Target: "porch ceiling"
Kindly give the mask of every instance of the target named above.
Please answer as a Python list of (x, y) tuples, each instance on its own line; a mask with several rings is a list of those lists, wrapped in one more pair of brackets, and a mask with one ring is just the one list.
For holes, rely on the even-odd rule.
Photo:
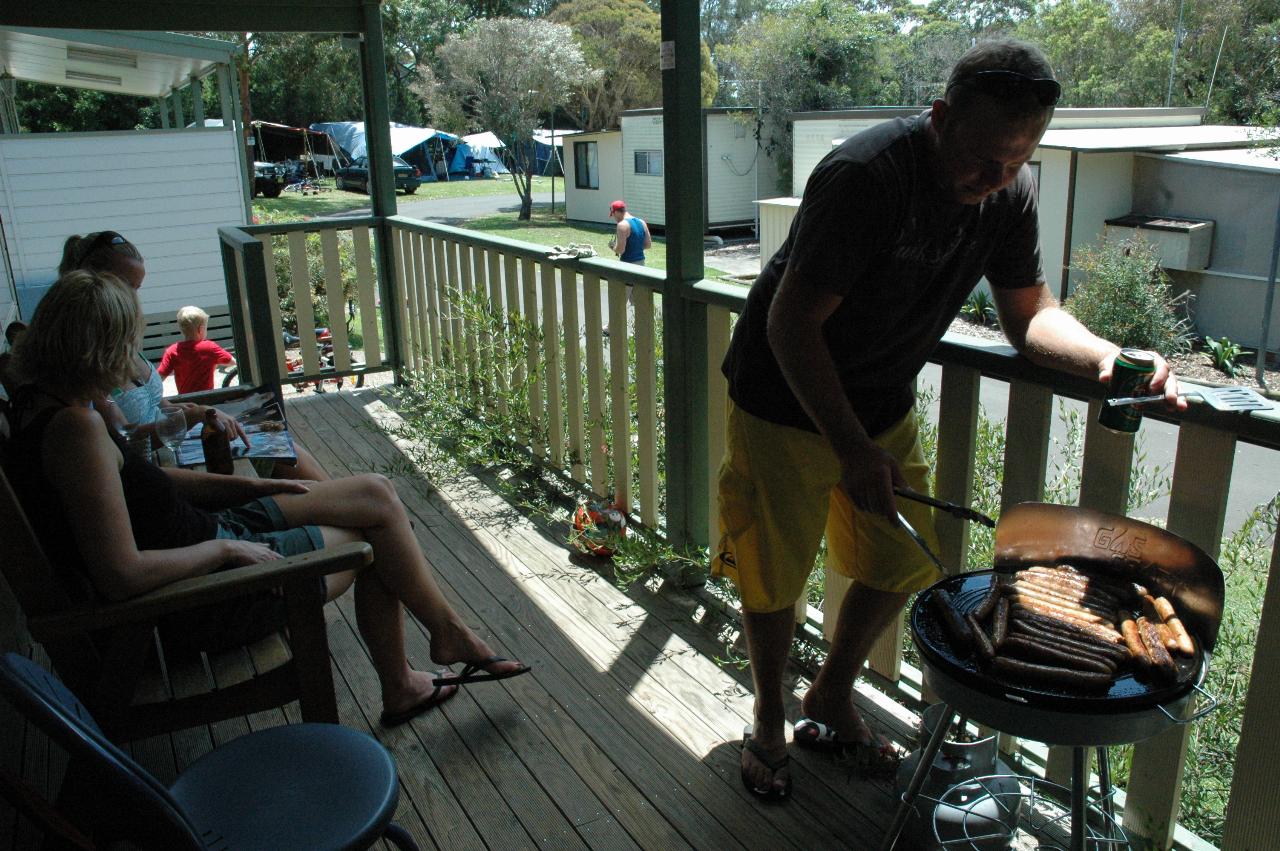
[(0, 68), (15, 79), (45, 84), (83, 88), (146, 97), (164, 97), (176, 87), (185, 86), (192, 77), (202, 77), (212, 72), (218, 64), (229, 64), (237, 48), (229, 42), (170, 33), (89, 31), (85, 30), (1, 28), (0, 33)]
[(194, 32), (210, 31), (359, 32), (365, 29), (362, 9), (370, 0), (181, 0), (60, 0), (55, 2), (6, 3), (0, 11), (0, 25), (24, 27), (58, 27), (73, 21), (83, 28)]

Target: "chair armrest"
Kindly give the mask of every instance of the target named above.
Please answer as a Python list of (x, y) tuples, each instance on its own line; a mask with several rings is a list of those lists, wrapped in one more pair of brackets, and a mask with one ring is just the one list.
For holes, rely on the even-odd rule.
[(134, 598), (118, 602), (95, 602), (57, 613), (28, 619), (28, 629), (32, 637), (41, 642), (71, 634), (136, 623), (153, 621), (162, 616), (280, 586), (288, 582), (361, 568), (373, 561), (372, 549), (367, 542), (351, 542), (322, 550), (230, 569), (178, 581)]
[(177, 403), (191, 403), (209, 406), (216, 405), (221, 402), (232, 400), (248, 395), (249, 391), (253, 389), (242, 386), (224, 388), (218, 388), (167, 397), (165, 401)]

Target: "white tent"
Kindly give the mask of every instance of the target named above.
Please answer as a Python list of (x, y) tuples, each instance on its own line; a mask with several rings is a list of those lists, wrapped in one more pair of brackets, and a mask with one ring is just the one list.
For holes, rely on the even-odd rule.
[(505, 147), (504, 143), (491, 131), (483, 131), (478, 133), (472, 134), (462, 137), (462, 141), (474, 148), (493, 148), (493, 149)]

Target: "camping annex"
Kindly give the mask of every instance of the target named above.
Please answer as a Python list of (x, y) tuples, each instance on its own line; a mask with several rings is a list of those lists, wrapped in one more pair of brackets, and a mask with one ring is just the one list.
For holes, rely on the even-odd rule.
[(469, 177), (491, 177), (496, 175), (509, 173), (498, 151), (506, 146), (493, 132), (485, 131), (463, 137), (455, 149), (449, 169), (450, 175), (463, 175)]
[[(413, 127), (392, 122), (390, 126), (391, 147), (392, 153), (419, 169), (423, 181), (447, 179), (447, 169), (459, 140), (459, 136), (430, 128)], [(364, 122), (318, 122), (310, 125), (311, 130), (329, 134), (339, 147), (346, 162), (367, 155)]]

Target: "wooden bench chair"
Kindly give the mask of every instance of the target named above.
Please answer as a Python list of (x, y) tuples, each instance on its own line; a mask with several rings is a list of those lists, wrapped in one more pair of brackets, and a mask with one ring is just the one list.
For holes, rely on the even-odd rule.
[[(304, 721), (338, 722), (323, 608), (325, 602), (318, 576), (362, 567), (372, 561), (372, 549), (362, 542), (186, 579), (123, 602), (75, 603), (62, 588), (7, 479), (0, 470), (0, 537), (5, 549), (0, 568), (24, 616), (29, 637), (42, 644), (58, 674), (91, 711), (111, 739), (122, 742), (273, 708), (298, 699)], [(231, 651), (241, 662), (204, 658), (170, 659), (161, 645), (154, 625), (164, 616), (275, 587), (283, 587), (287, 605), (287, 641), (272, 636), (250, 647)], [(229, 682), (212, 682), (211, 671), (234, 671)], [(243, 663), (247, 651), (254, 664)]]

